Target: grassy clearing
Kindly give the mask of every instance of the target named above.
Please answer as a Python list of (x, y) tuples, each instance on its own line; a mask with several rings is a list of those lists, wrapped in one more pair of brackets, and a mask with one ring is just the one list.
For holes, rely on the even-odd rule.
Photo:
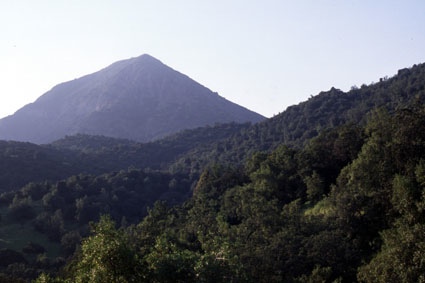
[(36, 243), (44, 247), (46, 251), (46, 256), (52, 259), (58, 257), (60, 252), (60, 244), (51, 242), (47, 237), (47, 236), (34, 230), (31, 220), (21, 224), (9, 221), (6, 216), (7, 214), (7, 208), (2, 207), (0, 210), (0, 214), (2, 217), (0, 223), (0, 249), (7, 248), (12, 249), (16, 251), (22, 252), (22, 249), (30, 242)]

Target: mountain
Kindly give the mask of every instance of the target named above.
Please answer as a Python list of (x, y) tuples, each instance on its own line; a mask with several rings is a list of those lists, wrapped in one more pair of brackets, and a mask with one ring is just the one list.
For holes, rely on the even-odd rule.
[(227, 100), (186, 76), (170, 68), (151, 56), (145, 54), (139, 57), (117, 62), (95, 73), (67, 82), (58, 85), (40, 97), (33, 103), (27, 105), (19, 110), (14, 114), (0, 120), (0, 139), (20, 141), (27, 141), (35, 143), (48, 143), (66, 136), (79, 133), (129, 139), (141, 142), (151, 141), (179, 131), (218, 123), (237, 122), (258, 122), (264, 119), (262, 116)]
[[(79, 173), (99, 174), (129, 168), (145, 168), (175, 172), (189, 172), (194, 179), (207, 166), (214, 163), (240, 165), (253, 154), (260, 151), (269, 152), (283, 144), (293, 147), (301, 148), (322, 132), (349, 124), (363, 126), (373, 110), (377, 108), (385, 108), (391, 113), (398, 109), (408, 107), (415, 103), (424, 103), (425, 85), (425, 64), (420, 64), (408, 69), (402, 69), (394, 77), (382, 79), (377, 83), (343, 92), (334, 88), (319, 94), (302, 103), (292, 106), (274, 117), (253, 125), (232, 123), (186, 130), (152, 142), (142, 143), (99, 136), (79, 135), (67, 136), (48, 145), (36, 146), (29, 143), (15, 142), (0, 142), (0, 192), (16, 189), (31, 181), (41, 181), (45, 179), (56, 180)], [(344, 133), (350, 133), (350, 129)]]

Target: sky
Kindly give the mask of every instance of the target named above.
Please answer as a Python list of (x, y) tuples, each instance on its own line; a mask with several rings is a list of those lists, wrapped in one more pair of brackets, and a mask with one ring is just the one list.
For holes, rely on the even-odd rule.
[(10, 115), (25, 105), (32, 102), (56, 85), (98, 71), (116, 61), (149, 54), (176, 70), (183, 73), (227, 99), (268, 117), (281, 113), (289, 106), (299, 103), (332, 87), (347, 91), (354, 85), (370, 84), (385, 76), (392, 77), (400, 69), (425, 62), (425, 1), (421, 0), (291, 0), (145, 0), (0, 0), (0, 118)]

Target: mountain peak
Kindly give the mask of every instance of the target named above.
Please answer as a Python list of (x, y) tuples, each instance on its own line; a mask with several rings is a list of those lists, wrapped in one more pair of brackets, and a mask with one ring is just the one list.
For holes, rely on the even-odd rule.
[(59, 84), (40, 97), (33, 103), (22, 108), (13, 115), (0, 120), (0, 139), (46, 143), (62, 138), (66, 135), (81, 134), (91, 134), (130, 139), (143, 142), (154, 140), (179, 131), (218, 123), (237, 122), (257, 122), (265, 118), (260, 115), (224, 99), (207, 88), (167, 66), (147, 53), (137, 57), (119, 61), (97, 72), (74, 80)]
[(159, 62), (161, 61), (156, 58), (148, 54), (143, 54), (137, 57), (135, 57), (135, 59), (148, 61)]
[(137, 57), (134, 57), (116, 62), (111, 65), (118, 64), (124, 64), (122, 65), (131, 64), (157, 64), (165, 66), (160, 60), (148, 54), (143, 54)]

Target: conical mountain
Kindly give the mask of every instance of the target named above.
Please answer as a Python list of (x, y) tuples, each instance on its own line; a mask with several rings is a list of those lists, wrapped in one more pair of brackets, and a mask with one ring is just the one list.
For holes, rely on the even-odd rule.
[(19, 110), (14, 114), (0, 120), (0, 139), (46, 143), (59, 139), (65, 136), (80, 133), (131, 139), (142, 142), (154, 140), (181, 130), (220, 123), (233, 122), (257, 122), (263, 120), (262, 116), (227, 100), (186, 76), (170, 68), (151, 56), (145, 54), (139, 57), (117, 62), (95, 73), (67, 82), (58, 85), (40, 97), (33, 103), (27, 105)]

